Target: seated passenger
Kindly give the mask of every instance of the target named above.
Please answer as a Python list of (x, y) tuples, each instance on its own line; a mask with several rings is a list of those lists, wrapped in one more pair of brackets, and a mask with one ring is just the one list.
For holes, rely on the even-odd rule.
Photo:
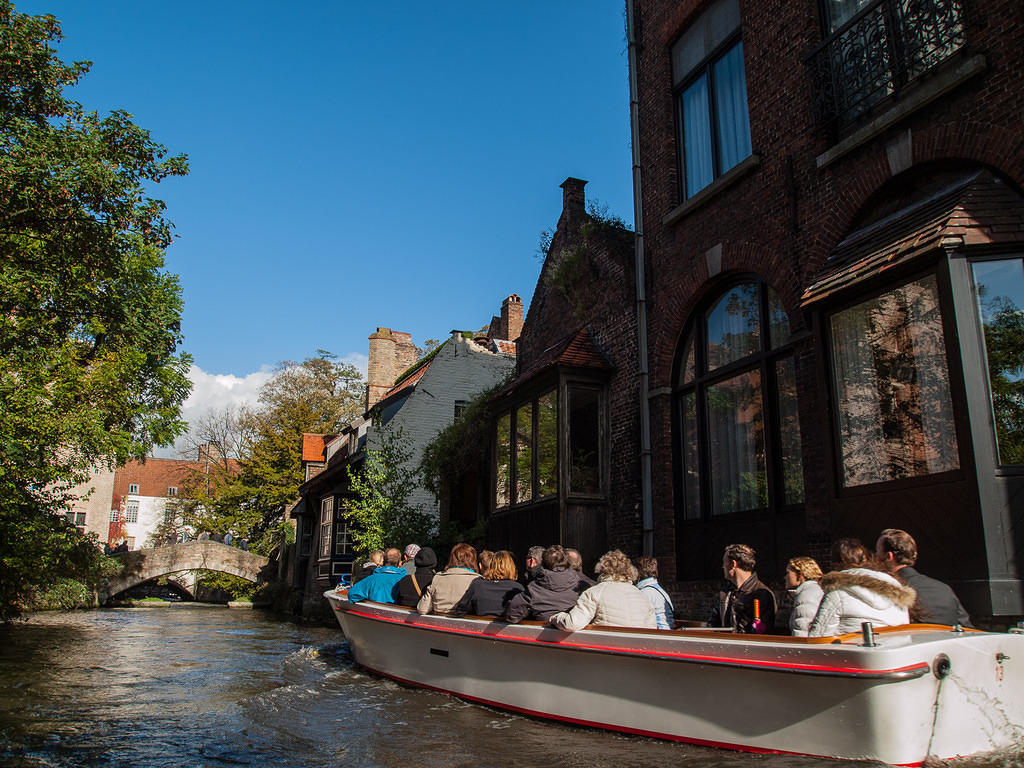
[(454, 613), (501, 617), (512, 598), (524, 591), (524, 587), (517, 581), (517, 571), (512, 553), (503, 550), (492, 554), (489, 567), (481, 574), (483, 578), (472, 581), (465, 595), (453, 609)]
[(362, 579), (351, 588), (348, 593), (348, 599), (352, 602), (358, 602), (364, 600), (371, 600), (383, 603), (395, 603), (397, 595), (397, 583), (406, 576), (405, 570), (400, 567), (401, 559), (401, 551), (392, 547), (384, 553), (384, 565), (377, 566), (370, 574)]
[(578, 597), (579, 573), (571, 569), (565, 549), (560, 545), (551, 545), (543, 551), (540, 570), (527, 584), (525, 592), (516, 595), (510, 602), (503, 618), (513, 624), (528, 618), (546, 621), (549, 616), (560, 611), (564, 611), (574, 606)]
[(791, 635), (798, 637), (806, 637), (811, 623), (815, 616), (823, 594), (822, 589), (818, 581), (822, 576), (822, 572), (816, 561), (808, 557), (797, 557), (791, 559), (787, 565), (785, 577), (785, 586), (792, 596), (794, 601), (789, 621)]
[(654, 608), (657, 628), (662, 629), (672, 629), (674, 625), (674, 607), (670, 597), (658, 582), (658, 561), (652, 557), (640, 557), (635, 563), (638, 575), (637, 587)]
[(756, 554), (754, 548), (744, 544), (733, 544), (726, 547), (723, 554), (723, 574), (731, 586), (719, 592), (718, 602), (713, 611), (710, 624), (715, 627), (731, 627), (736, 633), (773, 633), (777, 604), (774, 592), (759, 580), (756, 571)]
[(454, 607), (465, 594), (472, 581), (480, 578), (475, 569), (477, 565), (477, 553), (474, 547), (466, 543), (458, 543), (452, 549), (446, 569), (436, 574), (416, 604), (417, 611), (422, 614), (444, 614), (451, 613)]
[(490, 567), (495, 556), (494, 552), (490, 550), (479, 550), (477, 557), (477, 565), (476, 572), (486, 579), (486, 574)]
[(370, 553), (368, 561), (364, 562), (360, 571), (352, 574), (352, 580), (354, 584), (370, 575), (376, 568), (384, 564), (384, 551), (380, 550), (374, 550)]
[(413, 561), (415, 568), (414, 572), (405, 576), (397, 585), (397, 604), (411, 607), (415, 607), (424, 591), (430, 584), (435, 574), (435, 569), (437, 562), (436, 553), (429, 547), (418, 548)]
[(598, 576), (598, 583), (583, 592), (573, 608), (565, 612), (559, 612), (549, 617), (548, 623), (555, 627), (572, 632), (582, 629), (589, 624), (646, 628), (656, 628), (655, 610), (650, 602), (633, 583), (637, 576), (637, 570), (620, 550), (612, 550), (601, 557), (595, 569)]
[(577, 591), (581, 593), (590, 587), (598, 583), (583, 572), (583, 564), (582, 557), (578, 550), (574, 548), (566, 548), (566, 553), (569, 560), (570, 568), (579, 574), (579, 582)]
[(809, 629), (809, 637), (821, 637), (860, 631), (862, 622), (869, 621), (875, 626), (893, 626), (909, 623), (909, 609), (915, 602), (916, 594), (913, 589), (900, 583), (896, 578), (886, 572), (858, 539), (838, 539), (832, 547), (832, 560), (841, 570), (828, 573), (820, 581), (824, 596)]
[(911, 610), (911, 615), (914, 620), (951, 626), (957, 624), (969, 628), (973, 627), (968, 614), (950, 586), (916, 571), (917, 545), (912, 536), (904, 530), (890, 528), (882, 531), (876, 543), (875, 555), (887, 570), (917, 592), (917, 602)]

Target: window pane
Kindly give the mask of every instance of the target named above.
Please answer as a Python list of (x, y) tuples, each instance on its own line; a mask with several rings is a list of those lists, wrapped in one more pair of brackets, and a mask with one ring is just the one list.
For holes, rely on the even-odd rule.
[(776, 378), (778, 397), (779, 440), (783, 486), (783, 498), (785, 504), (796, 504), (804, 502), (804, 491), (801, 443), (794, 358), (790, 356), (776, 362)]
[(862, 8), (869, 4), (870, 0), (825, 0), (826, 10), (828, 18), (830, 32), (834, 32), (851, 18)]
[(742, 43), (738, 43), (714, 64), (715, 100), (717, 115), (717, 134), (719, 154), (719, 174), (723, 174), (751, 154), (751, 145)]
[(760, 350), (760, 336), (758, 286), (752, 283), (748, 283), (735, 287), (726, 294), (707, 315), (707, 357), (709, 370), (713, 370), (724, 365), (741, 359)]
[(705, 11), (687, 29), (672, 47), (673, 84), (678, 85), (720, 45), (740, 27), (739, 3), (735, 0), (718, 0)]
[(767, 507), (767, 483), (760, 371), (751, 371), (708, 387), (706, 391), (708, 415), (709, 449), (709, 463), (711, 468), (712, 513), (716, 515)]
[(693, 381), (695, 374), (695, 360), (693, 338), (693, 333), (691, 332), (686, 341), (679, 373), (679, 384), (685, 384)]
[(957, 444), (953, 419), (941, 315), (935, 278), (931, 275), (839, 313), (832, 317), (832, 336), (844, 485), (851, 486), (947, 471), (958, 467)]
[(497, 421), (496, 448), (496, 491), (495, 504), (496, 508), (507, 507), (510, 502), (511, 474), (511, 420), (510, 413), (505, 413)]
[(983, 329), (999, 463), (1003, 465), (1024, 463), (1024, 259), (978, 262), (973, 267), (979, 316)]
[(706, 73), (683, 92), (681, 97), (683, 130), (686, 196), (691, 197), (712, 182), (714, 176), (712, 161), (711, 130), (708, 84), (708, 77)]
[(538, 483), (537, 496), (542, 497), (558, 493), (558, 475), (557, 452), (558, 437), (557, 428), (557, 392), (553, 390), (538, 398), (538, 411), (537, 415), (538, 427)]
[(684, 519), (697, 519), (701, 518), (699, 472), (699, 462), (696, 409), (696, 393), (690, 392), (683, 396), (681, 408), (682, 444), (682, 465), (684, 508)]
[(767, 286), (768, 301), (769, 343), (771, 349), (776, 349), (789, 343), (792, 336), (789, 318), (775, 290)]
[(516, 436), (515, 501), (518, 503), (531, 500), (533, 496), (532, 479), (533, 457), (533, 434), (532, 403), (521, 406), (516, 412)]
[(599, 445), (600, 422), (599, 391), (592, 389), (575, 388), (569, 390), (569, 441), (570, 463), (570, 490), (575, 493), (597, 494), (601, 492), (599, 468), (600, 464)]

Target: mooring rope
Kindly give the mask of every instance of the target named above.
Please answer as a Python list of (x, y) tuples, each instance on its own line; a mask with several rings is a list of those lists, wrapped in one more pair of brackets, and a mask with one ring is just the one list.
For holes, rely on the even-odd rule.
[(925, 757), (925, 762), (927, 762), (931, 754), (934, 737), (936, 728), (939, 709), (939, 700), (942, 687), (946, 676), (940, 678), (939, 676), (935, 699), (933, 705), (933, 720)]

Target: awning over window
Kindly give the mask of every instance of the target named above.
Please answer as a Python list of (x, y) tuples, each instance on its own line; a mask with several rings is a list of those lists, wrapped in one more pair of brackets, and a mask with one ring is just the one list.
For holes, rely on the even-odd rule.
[(857, 230), (837, 245), (802, 297), (802, 305), (806, 306), (882, 273), (886, 270), (907, 263), (939, 248), (950, 250), (965, 246), (984, 245), (1005, 242), (1024, 242), (1024, 198), (988, 171), (981, 171), (945, 188), (931, 196)]
[(543, 372), (555, 366), (559, 366), (588, 369), (604, 372), (611, 372), (615, 368), (598, 347), (585, 327), (562, 339), (543, 351), (538, 357), (524, 366), (517, 377), (502, 390), (501, 394), (506, 394)]

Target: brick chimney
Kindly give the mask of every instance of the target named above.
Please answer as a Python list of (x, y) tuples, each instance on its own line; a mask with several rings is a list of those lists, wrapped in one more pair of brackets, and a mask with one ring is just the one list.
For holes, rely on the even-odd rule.
[(369, 336), (367, 375), (367, 410), (381, 400), (394, 384), (396, 378), (417, 361), (417, 352), (410, 333), (394, 331), (385, 327), (378, 327), (375, 333)]
[(499, 337), (511, 341), (516, 341), (520, 336), (523, 324), (523, 307), (522, 300), (516, 293), (511, 294), (503, 301), (501, 311), (501, 329), (504, 335)]
[(579, 221), (586, 213), (586, 202), (584, 188), (588, 182), (574, 177), (568, 177), (560, 186), (563, 191), (563, 209), (558, 227), (563, 225), (563, 220), (567, 223), (571, 221)]

